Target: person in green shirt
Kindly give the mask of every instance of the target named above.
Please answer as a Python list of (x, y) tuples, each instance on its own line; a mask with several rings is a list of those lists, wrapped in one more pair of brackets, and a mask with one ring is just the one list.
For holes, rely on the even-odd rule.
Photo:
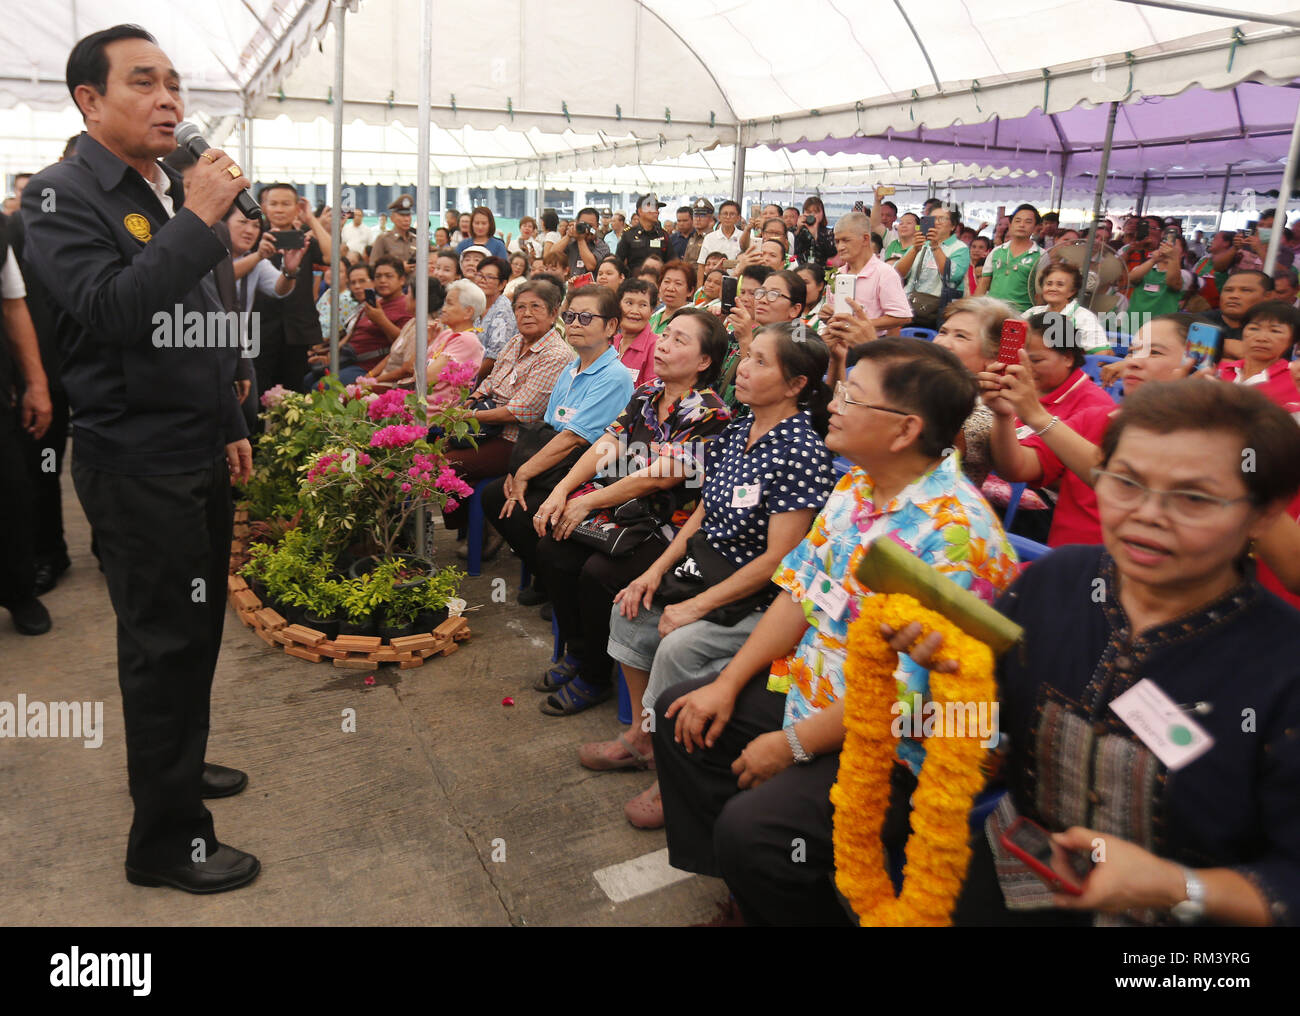
[(1006, 242), (994, 248), (984, 263), (977, 295), (990, 295), (1013, 306), (1022, 313), (1033, 305), (1031, 290), (1034, 271), (1043, 251), (1032, 239), (1032, 233), (1042, 219), (1038, 211), (1032, 204), (1019, 205), (1012, 213)]
[(1185, 276), (1182, 266), (1186, 253), (1184, 237), (1177, 236), (1165, 239), (1149, 257), (1130, 271), (1129, 278), (1132, 289), (1128, 305), (1129, 323), (1128, 334), (1133, 335), (1147, 321), (1155, 317), (1176, 312), (1183, 296), (1192, 281), (1188, 272)]
[(897, 218), (896, 223), (897, 237), (891, 240), (883, 249), (880, 256), (888, 264), (896, 267), (898, 263), (913, 247), (914, 240), (919, 224), (919, 218), (915, 213), (907, 212)]

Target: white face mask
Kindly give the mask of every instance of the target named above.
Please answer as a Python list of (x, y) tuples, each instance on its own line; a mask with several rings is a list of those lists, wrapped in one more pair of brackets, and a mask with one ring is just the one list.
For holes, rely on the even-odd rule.
[(1271, 241), (1272, 227), (1260, 227), (1258, 231), (1259, 238), (1263, 243), (1267, 243)]

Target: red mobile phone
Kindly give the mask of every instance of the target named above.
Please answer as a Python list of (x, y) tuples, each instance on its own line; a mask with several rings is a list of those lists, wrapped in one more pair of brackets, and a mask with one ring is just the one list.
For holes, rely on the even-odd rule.
[(594, 282), (594, 276), (589, 272), (576, 276), (569, 280), (569, 289), (574, 290), (581, 288)]
[(1027, 336), (1027, 322), (1017, 319), (1007, 319), (1002, 325), (1000, 346), (996, 362), (1007, 364), (1019, 364), (1019, 351), (1024, 347)]
[(1051, 867), (1054, 845), (1046, 829), (1029, 819), (1021, 817), (1001, 836), (1001, 843), (1005, 848), (1029, 866), (1039, 878), (1054, 889), (1075, 896), (1082, 895), (1082, 885), (1091, 870), (1092, 864), (1090, 856), (1080, 851), (1061, 851), (1078, 881), (1073, 883), (1060, 875)]

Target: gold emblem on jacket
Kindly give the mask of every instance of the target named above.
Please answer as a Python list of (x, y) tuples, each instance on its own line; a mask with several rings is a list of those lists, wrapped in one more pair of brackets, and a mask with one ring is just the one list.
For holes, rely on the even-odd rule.
[(124, 226), (132, 236), (143, 242), (148, 242), (151, 238), (151, 227), (146, 217), (137, 213), (130, 213), (123, 218)]

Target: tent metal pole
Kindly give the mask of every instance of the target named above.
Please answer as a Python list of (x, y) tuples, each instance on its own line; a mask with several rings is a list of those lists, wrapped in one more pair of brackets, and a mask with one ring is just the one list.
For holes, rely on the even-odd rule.
[(1213, 5), (1188, 3), (1177, 0), (1120, 0), (1122, 2), (1143, 6), (1224, 18), (1246, 22), (1256, 22), (1294, 27), (1300, 27), (1300, 20), (1293, 15), (1279, 15), (1241, 11)]
[[(1085, 289), (1089, 284), (1091, 279), (1093, 254), (1096, 246), (1098, 222), (1101, 212), (1119, 103), (1111, 102), (1109, 109), (1105, 140), (1098, 174), (1085, 260), (1084, 277)], [(1098, 294), (1095, 287), (1089, 295), (1088, 306), (1090, 310)]]
[(1144, 213), (1146, 204), (1149, 180), (1148, 173), (1144, 171), (1142, 176), (1141, 189), (1136, 207), (1136, 214), (1141, 217)]
[(339, 351), (340, 291), (346, 280), (340, 280), (341, 272), (336, 269), (341, 263), (342, 175), (343, 126), (344, 119), (343, 106), (344, 55), (346, 6), (342, 0), (335, 0), (331, 16), (334, 30), (333, 137), (331, 180), (331, 192), (334, 212), (331, 216), (331, 280), (329, 305), (330, 337), (330, 371), (337, 378), (339, 371)]
[(1225, 212), (1227, 198), (1229, 193), (1233, 163), (1229, 163), (1225, 168), (1224, 184), (1223, 186), (1216, 224), (1216, 232), (1222, 230), (1222, 224)]
[(737, 124), (736, 129), (735, 155), (732, 186), (732, 199), (743, 206), (745, 165), (746, 159), (746, 149), (744, 145), (741, 125)]
[[(433, 0), (423, 0), (420, 5), (420, 29), (421, 41), (419, 63), (418, 132), (415, 277), (411, 282), (416, 297), (415, 318), (415, 390), (423, 422), (427, 427), (428, 399), (427, 360), (428, 346), (428, 310), (429, 204), (431, 92), (432, 13)], [(425, 509), (422, 504), (416, 515), (415, 553), (419, 558), (427, 558), (427, 531)]]
[(1295, 182), (1300, 154), (1300, 108), (1298, 108), (1296, 120), (1291, 136), (1288, 157), (1279, 191), (1275, 217), (1263, 270), (1271, 276), (1275, 268), (1283, 228), (1286, 224), (1286, 211)]

